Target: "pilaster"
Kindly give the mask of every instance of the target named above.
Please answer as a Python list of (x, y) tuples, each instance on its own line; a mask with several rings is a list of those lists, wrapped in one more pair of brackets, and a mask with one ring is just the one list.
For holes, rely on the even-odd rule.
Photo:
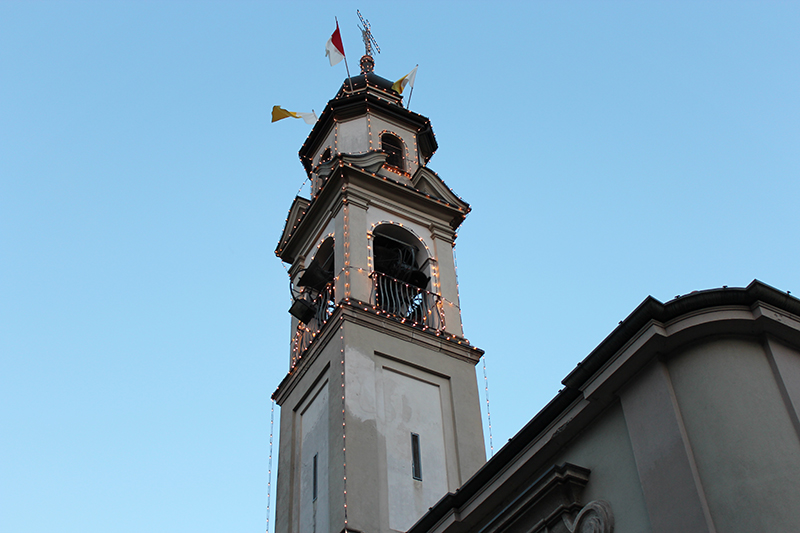
[(689, 441), (675, 396), (667, 368), (661, 361), (656, 360), (641, 372), (640, 377), (620, 393), (620, 397), (650, 521), (654, 531), (685, 531), (714, 533), (715, 529)]
[(444, 297), (443, 308), (447, 333), (463, 336), (457, 278), (454, 256), (454, 236), (452, 231), (443, 230), (434, 226), (431, 232), (437, 262), (436, 267), (440, 294)]
[(372, 281), (370, 277), (368, 256), (369, 252), (367, 238), (368, 225), (367, 216), (368, 201), (348, 192), (344, 200), (344, 266), (347, 283), (345, 288), (344, 297), (370, 303), (372, 294)]

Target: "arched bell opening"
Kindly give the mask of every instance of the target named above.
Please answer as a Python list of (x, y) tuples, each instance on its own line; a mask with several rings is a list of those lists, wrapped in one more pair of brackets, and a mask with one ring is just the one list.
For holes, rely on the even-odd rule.
[(431, 269), (431, 260), (422, 242), (406, 229), (394, 224), (381, 224), (372, 231), (372, 244), (374, 272), (373, 272), (376, 307), (385, 313), (420, 327), (439, 329), (443, 327), (439, 305), (439, 296), (430, 291)]
[(401, 138), (389, 132), (381, 134), (381, 145), (382, 149), (387, 155), (386, 164), (396, 168), (400, 171), (405, 171), (405, 147)]
[(374, 229), (372, 237), (373, 241), (372, 245), (375, 271), (422, 289), (427, 289), (430, 278), (429, 274), (423, 269), (429, 256), (419, 239), (406, 229), (394, 224), (381, 224)]
[(297, 281), (290, 285), (293, 301), (289, 312), (308, 327), (315, 326), (318, 331), (329, 317), (335, 305), (334, 292), (334, 237), (327, 237), (319, 247), (314, 257), (305, 269), (301, 270), (296, 277)]

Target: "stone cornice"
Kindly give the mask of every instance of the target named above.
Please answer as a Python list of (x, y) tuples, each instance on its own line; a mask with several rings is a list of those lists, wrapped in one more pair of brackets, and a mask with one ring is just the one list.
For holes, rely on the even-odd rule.
[[(475, 508), (470, 493), (463, 491), (447, 494), (410, 529), (408, 533), (422, 533), (434, 531), (452, 533), (465, 533), (478, 530), (487, 532), (524, 530), (539, 533), (566, 530), (570, 532), (590, 531), (582, 528), (589, 519), (602, 529), (590, 529), (599, 533), (612, 532), (614, 521), (610, 506), (606, 501), (593, 501), (583, 507), (581, 503), (581, 495), (589, 480), (591, 470), (569, 463), (553, 465), (539, 476), (514, 486), (512, 490), (494, 494), (495, 498), (480, 502), (480, 508)], [(497, 512), (498, 504), (503, 512)]]
[(361, 205), (373, 203), (394, 206), (399, 209), (413, 211), (413, 215), (426, 223), (438, 221), (442, 225), (446, 224), (455, 230), (463, 221), (469, 209), (468, 204), (454, 205), (421, 192), (412, 187), (370, 172), (339, 159), (333, 168), (330, 176), (311, 202), (304, 209), (305, 213), (294, 225), (292, 232), (285, 231), (275, 253), (286, 263), (294, 263), (298, 254), (306, 247), (309, 236), (316, 234), (314, 229), (341, 206), (345, 198), (353, 197), (354, 201)]
[(384, 334), (398, 338), (436, 352), (476, 365), (485, 351), (468, 344), (465, 339), (442, 332), (436, 332), (432, 330), (423, 330), (401, 323), (394, 319), (375, 313), (369, 304), (351, 300), (341, 302), (320, 332), (293, 369), (285, 376), (271, 397), (281, 405), (327, 345), (331, 342), (338, 330), (338, 325), (343, 322), (347, 322), (378, 331)]

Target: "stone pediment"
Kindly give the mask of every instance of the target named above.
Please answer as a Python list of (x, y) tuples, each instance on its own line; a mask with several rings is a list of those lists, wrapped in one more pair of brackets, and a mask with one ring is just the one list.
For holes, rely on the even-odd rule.
[(280, 257), (281, 252), (284, 248), (293, 234), (298, 225), (302, 219), (311, 203), (311, 201), (305, 198), (298, 196), (296, 196), (289, 211), (281, 237), (275, 252)]
[(468, 204), (459, 198), (444, 182), (437, 173), (426, 167), (420, 167), (411, 179), (411, 185), (419, 191), (429, 196), (443, 200), (452, 205), (459, 206), (466, 210), (470, 210)]

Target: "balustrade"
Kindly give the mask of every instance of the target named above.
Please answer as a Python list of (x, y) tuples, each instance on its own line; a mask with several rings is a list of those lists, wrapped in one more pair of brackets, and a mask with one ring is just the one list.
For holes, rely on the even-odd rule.
[[(443, 307), (443, 298), (439, 295), (379, 272), (373, 272), (373, 302), (375, 311), (400, 322), (425, 330), (443, 331), (445, 327)], [(334, 285), (330, 283), (311, 301), (316, 313), (307, 323), (299, 323), (292, 345), (292, 367), (298, 360), (323, 328), (335, 310), (337, 304), (334, 293)]]

